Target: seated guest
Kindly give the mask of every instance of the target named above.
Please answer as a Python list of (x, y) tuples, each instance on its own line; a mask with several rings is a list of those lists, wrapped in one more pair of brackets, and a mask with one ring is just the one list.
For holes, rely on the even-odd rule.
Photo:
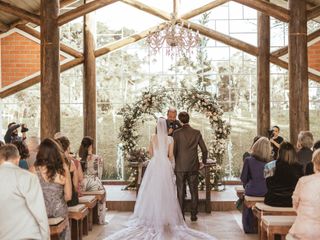
[[(103, 163), (102, 158), (98, 156), (93, 154), (93, 146), (94, 140), (89, 136), (83, 138), (81, 145), (79, 149), (79, 156), (81, 159), (81, 163), (84, 174), (83, 185), (83, 191), (96, 191), (101, 190), (105, 191), (104, 187), (101, 181), (102, 174), (103, 168)], [(105, 224), (105, 219), (106, 209), (105, 198), (98, 203), (98, 208), (99, 224)]]
[(267, 187), (268, 190), (265, 196), (264, 203), (271, 206), (280, 207), (292, 207), (292, 195), (295, 187), (300, 177), (303, 176), (302, 166), (298, 162), (296, 153), (294, 147), (291, 143), (287, 142), (283, 142), (280, 146), (278, 159), (276, 160), (274, 174), (266, 179)]
[[(241, 175), (241, 180), (245, 189), (245, 195), (252, 196), (263, 197), (267, 191), (266, 183), (264, 176), (264, 167), (267, 162), (270, 161), (271, 155), (271, 145), (267, 137), (261, 137), (252, 147), (250, 157), (245, 158), (243, 167)], [(258, 231), (254, 225), (255, 222), (253, 214), (251, 209), (244, 206), (242, 214), (242, 218), (243, 228), (246, 233), (255, 233)]]
[(49, 240), (50, 236), (48, 222), (44, 200), (40, 184), (37, 176), (27, 171), (23, 170), (17, 166), (20, 158), (18, 150), (14, 145), (10, 144), (0, 147), (0, 187), (1, 191), (0, 198), (0, 204), (1, 208), (0, 213), (0, 240), (27, 239)]
[[(68, 166), (63, 155), (63, 151), (57, 142), (50, 138), (48, 138), (43, 140), (40, 144), (39, 149), (34, 166), (33, 170), (37, 175), (40, 181), (44, 197), (48, 217), (59, 217), (68, 218), (68, 209), (67, 202), (71, 200), (72, 196), (72, 186), (71, 179)], [(66, 230), (62, 232), (58, 239), (71, 240), (69, 225)]]
[(254, 144), (257, 140), (260, 140), (258, 139), (262, 136), (255, 136), (253, 140), (253, 142), (251, 146), (249, 151), (247, 151), (244, 153), (242, 158), (244, 162), (245, 158), (246, 158), (250, 156), (250, 153)]
[(299, 163), (303, 166), (303, 171), (304, 175), (306, 172), (306, 168), (307, 164), (311, 162), (312, 156), (313, 151), (311, 149), (313, 145), (313, 136), (311, 132), (309, 131), (301, 131), (298, 136), (297, 147), (298, 151), (297, 154)]
[(70, 206), (74, 206), (78, 204), (79, 204), (78, 193), (78, 186), (79, 184), (77, 170), (73, 161), (73, 159), (71, 155), (70, 154), (70, 143), (69, 139), (65, 136), (63, 136), (56, 139), (61, 146), (63, 150), (65, 155), (65, 159), (69, 168), (70, 174), (72, 181), (72, 199), (67, 203), (69, 207)]
[(309, 240), (313, 240), (320, 239), (320, 210), (319, 212), (320, 206), (320, 150), (318, 149), (313, 153), (313, 157), (312, 161), (314, 165), (314, 170), (315, 174), (307, 176), (300, 178), (297, 184), (292, 197), (293, 207), (297, 213), (297, 216), (294, 223), (289, 231), (289, 234), (287, 235), (287, 239), (298, 240), (298, 239)]
[(29, 168), (28, 164), (26, 160), (30, 155), (29, 154), (29, 150), (25, 142), (21, 141), (14, 141), (13, 143), (17, 148), (19, 152), (20, 158), (18, 166), (22, 168), (28, 170)]
[[(314, 173), (314, 168), (313, 163), (312, 161), (308, 163), (306, 167), (306, 170), (305, 175), (310, 175)], [(320, 140), (319, 140), (314, 144), (313, 149), (313, 151), (315, 151), (320, 148)]]

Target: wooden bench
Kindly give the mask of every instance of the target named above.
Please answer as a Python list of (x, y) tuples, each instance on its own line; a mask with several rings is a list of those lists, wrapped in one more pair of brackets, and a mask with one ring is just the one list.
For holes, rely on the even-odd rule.
[[(72, 240), (82, 240), (83, 234), (83, 225), (84, 221), (86, 225), (87, 222), (87, 219), (89, 211), (87, 207), (83, 204), (79, 204), (77, 205), (72, 207), (68, 207), (68, 215), (70, 220), (71, 232), (71, 236)], [(86, 234), (88, 235), (87, 231)], [(87, 229), (87, 227), (84, 228)]]
[(261, 239), (261, 229), (262, 221), (261, 223), (262, 216), (278, 215), (281, 216), (294, 216), (297, 214), (296, 213), (293, 208), (289, 207), (273, 207), (260, 202), (257, 202), (252, 208), (254, 216), (257, 218), (258, 224), (258, 231), (259, 239)]
[[(93, 209), (96, 207), (97, 203), (97, 198), (93, 195), (84, 195), (86, 196), (79, 197), (79, 203), (83, 204), (87, 207), (89, 211), (88, 218), (87, 218), (88, 220), (87, 225), (88, 229), (85, 229), (84, 230), (85, 233), (88, 230), (92, 231), (93, 221)], [(83, 227), (85, 228), (85, 226)]]
[(56, 240), (60, 239), (59, 235), (65, 230), (68, 224), (68, 219), (66, 218), (60, 217), (56, 217), (58, 218), (48, 218), (48, 221), (50, 229), (50, 236), (51, 240)]
[(244, 193), (245, 191), (243, 187), (244, 186), (236, 186), (235, 189), (237, 195), (239, 199), (242, 199), (244, 197)]
[[(99, 191), (82, 192), (81, 194), (85, 196), (90, 195), (95, 196), (97, 201), (98, 202), (104, 200), (105, 200), (105, 191), (103, 190), (97, 190)], [(98, 224), (99, 223), (98, 210), (98, 204), (96, 204), (96, 205), (93, 209), (93, 222), (94, 224)]]
[(255, 204), (259, 202), (259, 203), (263, 202), (262, 203), (264, 202), (264, 197), (259, 197), (249, 196), (245, 195), (244, 198), (244, 203), (247, 208), (253, 208), (251, 207), (255, 206)]
[(296, 216), (262, 216), (261, 220), (262, 224), (261, 229), (261, 239), (266, 239), (266, 236), (268, 240), (274, 240), (275, 238), (275, 234), (281, 235), (282, 240), (286, 236), (289, 231), (295, 220)]

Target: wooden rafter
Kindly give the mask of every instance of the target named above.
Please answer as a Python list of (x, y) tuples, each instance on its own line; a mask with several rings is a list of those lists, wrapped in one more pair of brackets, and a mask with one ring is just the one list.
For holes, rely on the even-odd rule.
[[(17, 82), (17, 84), (13, 84), (0, 90), (0, 98), (4, 98), (9, 96), (18, 92), (34, 85), (40, 82), (40, 74), (36, 76), (29, 79), (25, 80), (21, 82)], [(60, 71), (63, 72), (81, 64), (82, 64), (84, 59), (82, 58), (77, 58), (61, 65)]]
[(135, 0), (121, 0), (122, 2), (134, 7), (145, 12), (149, 13), (153, 15), (161, 18), (165, 20), (170, 20), (170, 14), (159, 9), (152, 7), (149, 6), (145, 4)]
[(61, 15), (60, 15), (58, 19), (58, 23), (60, 26), (77, 18), (84, 15), (103, 7), (118, 1), (119, 0), (96, 0), (82, 5)]
[[(275, 51), (274, 51), (271, 53), (273, 56), (280, 57), (288, 53), (288, 46), (284, 46), (286, 47), (283, 47)], [(318, 30), (317, 30), (311, 33), (307, 36), (308, 42), (309, 42), (315, 39), (320, 36), (320, 29)]]
[(95, 51), (95, 56), (98, 57), (99, 57), (110, 52), (118, 49), (123, 47), (127, 45), (138, 41), (147, 37), (149, 33), (152, 33), (160, 29), (160, 30), (164, 28), (165, 27), (165, 23), (163, 23), (161, 24), (156, 26), (148, 29), (144, 31), (137, 34), (134, 34), (130, 36), (125, 38), (111, 43), (106, 45)]
[(5, 32), (9, 30), (10, 28), (8, 25), (2, 22), (0, 22), (0, 30), (1, 32)]
[(320, 16), (320, 5), (318, 6), (316, 6), (312, 8), (307, 11), (307, 19), (310, 20)]
[[(10, 29), (14, 28), (18, 25), (26, 24), (29, 22), (23, 19), (19, 19), (14, 22), (10, 24)], [(76, 1), (74, 0), (61, 0), (60, 3), (60, 8), (66, 7), (67, 6), (73, 3), (74, 2)], [(35, 14), (39, 14), (40, 12), (39, 10), (35, 12)]]
[(0, 1), (0, 11), (19, 17), (28, 21), (35, 24), (40, 24), (40, 16), (33, 13), (31, 13), (25, 10), (15, 6), (3, 1)]
[(285, 22), (289, 22), (290, 17), (289, 12), (290, 11), (286, 9), (275, 4), (262, 0), (234, 0), (232, 1), (237, 2), (244, 5), (257, 10), (265, 14), (273, 17)]
[(187, 13), (181, 15), (180, 18), (183, 19), (189, 19), (201, 14), (212, 9), (224, 4), (230, 1), (231, 0), (218, 0), (211, 2), (205, 5), (191, 11)]
[[(83, 54), (76, 50), (62, 43), (60, 43), (60, 50), (76, 58), (80, 58), (83, 57)], [(15, 27), (29, 34), (38, 39), (40, 39), (40, 32), (25, 25), (19, 25)]]

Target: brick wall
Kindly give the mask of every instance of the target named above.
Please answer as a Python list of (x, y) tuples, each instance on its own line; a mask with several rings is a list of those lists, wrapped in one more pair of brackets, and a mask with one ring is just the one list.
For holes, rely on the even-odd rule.
[(24, 78), (40, 70), (40, 45), (37, 43), (18, 33), (13, 33), (1, 39), (1, 73), (2, 87), (6, 86), (16, 81)]
[(318, 71), (320, 71), (320, 41), (319, 41), (314, 44), (308, 47), (308, 63), (309, 67), (310, 67)]

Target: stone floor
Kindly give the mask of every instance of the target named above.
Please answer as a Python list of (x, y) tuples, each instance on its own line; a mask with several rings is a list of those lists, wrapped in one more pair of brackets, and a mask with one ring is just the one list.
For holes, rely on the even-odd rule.
[[(190, 221), (189, 215), (186, 215), (186, 221), (189, 227), (209, 234), (216, 237), (217, 239), (226, 240), (255, 240), (259, 237), (255, 234), (248, 235), (243, 233), (241, 226), (241, 216), (240, 212), (236, 211), (225, 211), (223, 212), (212, 212), (211, 214), (201, 213), (198, 214), (198, 221), (195, 223)], [(94, 225), (93, 231), (86, 237), (82, 240), (102, 240), (106, 237), (115, 232), (125, 227), (124, 225), (132, 212), (128, 212), (108, 211), (107, 213), (106, 220), (110, 223), (104, 226), (100, 226)]]

